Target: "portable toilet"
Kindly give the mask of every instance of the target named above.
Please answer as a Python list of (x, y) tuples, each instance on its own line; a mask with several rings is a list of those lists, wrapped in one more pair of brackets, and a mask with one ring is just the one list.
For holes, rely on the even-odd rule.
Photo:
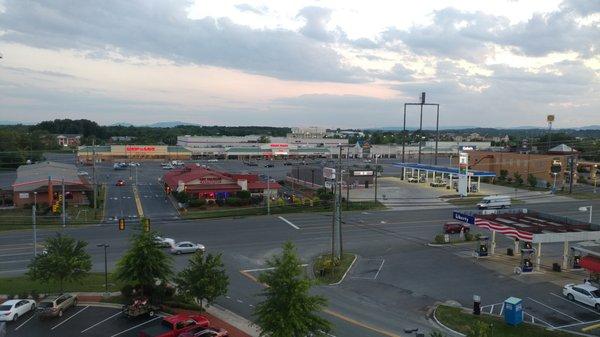
[(523, 316), (522, 299), (514, 297), (510, 297), (504, 301), (504, 314), (505, 322), (509, 325), (515, 326), (523, 322)]

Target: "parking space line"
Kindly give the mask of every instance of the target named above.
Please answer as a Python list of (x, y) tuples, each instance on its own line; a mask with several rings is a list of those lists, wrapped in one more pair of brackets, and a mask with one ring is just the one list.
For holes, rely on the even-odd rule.
[(385, 259), (382, 259), (381, 265), (379, 267), (374, 277), (373, 276), (373, 280), (376, 280), (385, 262)]
[(505, 305), (503, 301), (502, 304), (500, 311), (500, 314), (498, 315), (502, 316), (504, 308), (504, 304)]
[(74, 314), (58, 324), (51, 328), (51, 330), (53, 330), (66, 322), (88, 308), (90, 307), (88, 306), (86, 306)]
[(576, 302), (572, 301), (569, 300), (563, 297), (553, 293), (550, 293), (550, 294), (567, 302), (575, 305), (579, 307), (594, 313), (598, 315), (600, 315), (600, 313), (597, 311), (590, 308), (584, 306)]
[(575, 321), (579, 322), (583, 322), (582, 321), (565, 313), (560, 311), (545, 304), (534, 299), (530, 297), (527, 297), (528, 299), (545, 307), (549, 309), (557, 312), (565, 316), (570, 318)]
[[(528, 313), (525, 313), (524, 311), (524, 315), (527, 315), (531, 317), (532, 319), (532, 323), (535, 323), (536, 320), (545, 324), (549, 327), (553, 329), (557, 328), (555, 327), (549, 323), (543, 320)], [(579, 324), (581, 324), (580, 322)]]
[(118, 333), (111, 336), (109, 337), (115, 337), (132, 330), (144, 325), (151, 322), (156, 320), (162, 318), (160, 315), (142, 323), (128, 329), (122, 331)]
[(16, 331), (32, 319), (35, 315), (35, 314), (36, 313), (32, 314), (30, 318), (29, 318), (14, 329), (14, 331)]
[(116, 316), (121, 314), (123, 312), (119, 312), (115, 314), (87, 328), (81, 331), (81, 333), (83, 333), (106, 321)]
[(288, 220), (281, 216), (278, 216), (278, 220), (279, 219), (285, 222), (292, 227), (298, 230), (300, 229), (300, 228)]
[(553, 327), (556, 329), (562, 329), (572, 327), (589, 324), (592, 324), (600, 322), (600, 319), (597, 320), (589, 321), (579, 323), (575, 323), (559, 326)]

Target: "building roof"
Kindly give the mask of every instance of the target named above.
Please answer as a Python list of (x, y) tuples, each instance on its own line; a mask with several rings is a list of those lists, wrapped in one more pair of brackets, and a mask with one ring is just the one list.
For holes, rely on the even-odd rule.
[(106, 146), (102, 145), (104, 146), (94, 146), (96, 147), (88, 146), (80, 146), (78, 150), (79, 153), (92, 153), (95, 149), (96, 153), (112, 152), (111, 151), (111, 146)]
[(75, 165), (48, 161), (34, 164), (20, 166), (17, 170), (17, 176), (12, 186), (15, 192), (23, 191), (22, 192), (35, 190), (43, 186), (48, 186), (48, 180), (51, 180), (54, 184), (62, 182), (63, 178), (66, 185), (80, 185), (85, 188), (89, 188), (89, 184), (85, 179), (78, 175), (78, 170)]
[(77, 137), (81, 138), (82, 136), (82, 134), (57, 134), (56, 137), (74, 138), (79, 138)]
[(561, 144), (547, 150), (550, 153), (569, 153), (578, 152), (571, 147), (570, 147), (565, 144)]
[[(456, 167), (449, 167), (429, 165), (424, 164), (412, 163), (405, 163), (399, 162), (401, 163), (394, 163), (394, 166), (401, 167), (409, 169), (415, 169), (440, 173), (454, 174), (458, 175), (460, 170)], [(469, 176), (478, 177), (494, 177), (497, 175), (493, 172), (481, 171), (469, 170), (468, 173)]]

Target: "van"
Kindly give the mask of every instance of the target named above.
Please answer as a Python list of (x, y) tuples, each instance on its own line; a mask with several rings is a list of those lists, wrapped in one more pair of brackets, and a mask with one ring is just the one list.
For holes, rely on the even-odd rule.
[(487, 196), (482, 199), (480, 203), (476, 204), (479, 209), (500, 208), (506, 208), (511, 206), (511, 198), (508, 196)]

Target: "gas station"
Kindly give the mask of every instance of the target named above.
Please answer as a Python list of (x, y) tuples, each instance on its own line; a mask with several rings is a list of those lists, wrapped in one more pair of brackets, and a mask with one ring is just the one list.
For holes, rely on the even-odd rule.
[[(402, 177), (413, 176), (420, 177), (424, 172), (425, 182), (427, 183), (431, 180), (433, 183), (437, 179), (448, 180), (448, 186), (452, 187), (454, 182), (459, 180), (461, 175), (466, 175), (467, 186), (472, 187), (474, 184), (473, 180), (476, 178), (476, 188), (479, 192), (481, 183), (481, 178), (490, 177), (494, 177), (497, 175), (493, 172), (468, 170), (467, 172), (461, 171), (459, 167), (450, 167), (430, 165), (406, 162), (408, 163), (396, 163), (393, 165), (402, 169)], [(408, 176), (407, 173), (411, 173)]]
[[(480, 237), (475, 253), (479, 258), (496, 254), (496, 232), (502, 234), (514, 240), (514, 248), (512, 252), (521, 256), (520, 263), (514, 270), (517, 274), (540, 270), (542, 255), (542, 244), (563, 243), (562, 269), (577, 269), (584, 265), (585, 258), (581, 258), (582, 248), (578, 246), (570, 248), (570, 243), (600, 240), (600, 225), (581, 221), (563, 216), (558, 216), (523, 208), (516, 209), (480, 210), (455, 210), (452, 218), (492, 232), (490, 237), (484, 236)], [(597, 268), (600, 273), (600, 252), (596, 252)]]

